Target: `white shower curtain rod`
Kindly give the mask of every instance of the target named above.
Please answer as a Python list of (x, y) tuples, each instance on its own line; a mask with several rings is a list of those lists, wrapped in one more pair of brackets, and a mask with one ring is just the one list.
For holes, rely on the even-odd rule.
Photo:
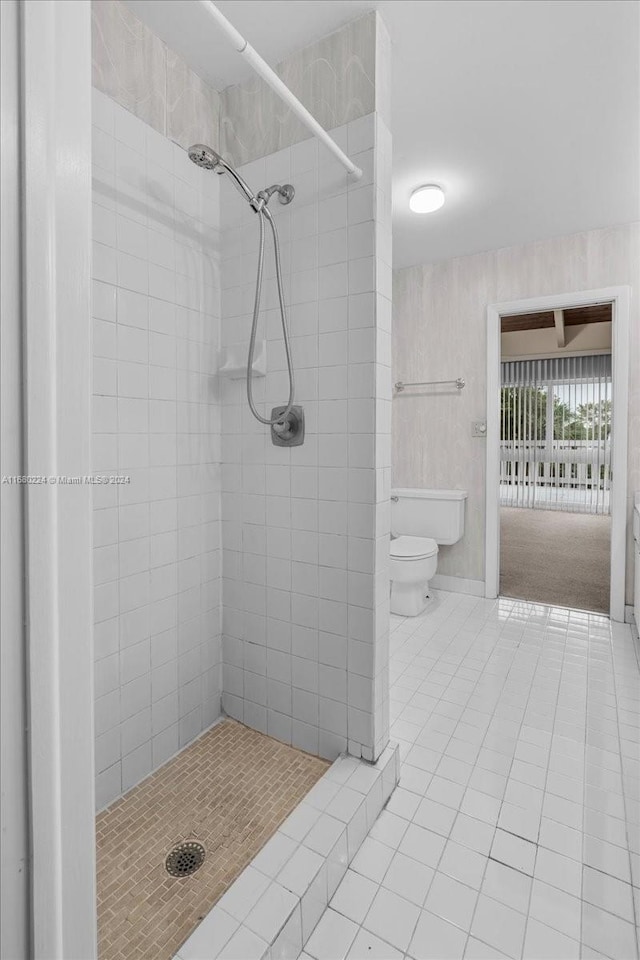
[(359, 179), (362, 175), (362, 171), (341, 149), (320, 124), (248, 42), (242, 36), (211, 0), (198, 0), (226, 35), (239, 53), (250, 63), (252, 67), (312, 132), (334, 155), (354, 179)]

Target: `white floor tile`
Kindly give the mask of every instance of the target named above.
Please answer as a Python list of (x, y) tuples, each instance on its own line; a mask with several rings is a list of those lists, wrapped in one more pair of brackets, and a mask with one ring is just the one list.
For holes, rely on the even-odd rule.
[(525, 914), (528, 910), (532, 881), (530, 877), (523, 873), (496, 861), (489, 860), (487, 864), (484, 879), (482, 885), (482, 893)]
[(429, 866), (436, 868), (446, 843), (445, 838), (436, 833), (413, 824), (411, 824), (406, 831), (399, 848), (400, 852)]
[(420, 914), (420, 908), (389, 890), (382, 887), (376, 896), (362, 926), (403, 952), (407, 949)]
[[(424, 614), (416, 618), (391, 617), (391, 710), (404, 754), (400, 785), (359, 851), (327, 913), (335, 929), (317, 927), (314, 960), (348, 956), (352, 959), (394, 960), (404, 951), (406, 960), (561, 960), (637, 957), (632, 908), (634, 891), (640, 904), (640, 799), (637, 795), (640, 676), (629, 628), (597, 615), (511, 600), (492, 601), (438, 592)], [(304, 820), (291, 825), (294, 839), (313, 825)], [(630, 862), (637, 887), (630, 886)]]
[(494, 827), (464, 814), (460, 813), (456, 819), (450, 835), (451, 839), (483, 855), (488, 856), (493, 840), (495, 832)]
[(400, 844), (408, 826), (408, 821), (405, 819), (392, 813), (386, 808), (379, 816), (370, 831), (370, 836), (396, 850)]
[(329, 908), (321, 918), (305, 947), (305, 951), (316, 960), (344, 960), (358, 932), (358, 925)]
[(533, 876), (536, 852), (536, 845), (519, 837), (498, 828), (494, 838), (491, 850), (491, 858), (526, 874)]
[(477, 891), (442, 873), (436, 873), (425, 903), (425, 908), (434, 914), (448, 921), (465, 930), (469, 929), (478, 895)]
[(410, 944), (408, 953), (412, 960), (459, 960), (463, 955), (467, 936), (465, 932), (440, 918), (426, 911), (422, 911), (417, 926)]
[(298, 902), (295, 895), (277, 883), (272, 881), (267, 889), (247, 916), (245, 923), (252, 931), (269, 943), (273, 941), (286, 922)]
[(501, 808), (501, 800), (481, 792), (468, 786), (460, 809), (464, 813), (492, 825), (497, 823)]
[[(470, 936), (465, 949), (464, 960), (501, 960), (505, 955), (498, 951), (495, 947), (491, 947), (484, 943)], [(559, 960), (559, 958), (554, 959)]]
[(387, 811), (407, 820), (412, 820), (421, 802), (421, 796), (414, 792), (408, 788), (406, 789), (399, 785), (395, 790), (386, 808)]
[(527, 926), (523, 955), (523, 960), (577, 960), (580, 956), (580, 945), (578, 941), (572, 940), (555, 930), (530, 917)]
[(572, 829), (549, 819), (542, 817), (538, 841), (539, 845), (577, 861), (582, 862), (582, 848), (583, 836), (580, 830)]
[(333, 897), (330, 905), (333, 909), (359, 924), (363, 922), (379, 886), (373, 881), (349, 869), (346, 874)]
[(393, 848), (367, 836), (351, 864), (352, 869), (363, 876), (380, 883), (394, 855)]
[(445, 837), (448, 837), (456, 817), (456, 811), (450, 807), (444, 805), (429, 798), (424, 798), (421, 802), (413, 818), (413, 822), (420, 826), (425, 827)]
[(588, 903), (583, 903), (582, 920), (582, 941), (586, 945), (608, 957), (637, 958), (635, 933), (633, 925)]
[(369, 931), (363, 928), (358, 934), (349, 952), (347, 960), (402, 960), (403, 954), (387, 943), (381, 940)]
[(269, 878), (256, 870), (250, 865), (232, 885), (220, 900), (218, 905), (238, 921), (243, 921), (269, 885)]
[(239, 927), (239, 922), (217, 906), (207, 915), (180, 949), (180, 957), (184, 960), (214, 960)]
[(222, 949), (217, 960), (261, 960), (269, 945), (245, 926), (241, 926)]
[(449, 839), (446, 845), (438, 866), (440, 871), (476, 889), (481, 886), (487, 863), (486, 858)]
[(303, 846), (299, 846), (294, 852), (277, 876), (277, 880), (280, 885), (298, 896), (302, 896), (306, 891), (314, 878), (325, 862), (323, 857)]
[(582, 889), (582, 898), (586, 901), (621, 918), (630, 922), (634, 922), (634, 907), (632, 893), (632, 887), (628, 884), (585, 865), (584, 869)]
[(311, 849), (325, 857), (327, 856), (337, 841), (340, 835), (345, 829), (345, 824), (323, 812), (304, 839), (304, 844)]
[(417, 905), (422, 907), (435, 874), (434, 869), (408, 857), (401, 853), (396, 853), (384, 877), (383, 886)]
[(579, 862), (539, 846), (536, 859), (534, 874), (536, 878), (561, 889), (575, 897), (580, 897), (582, 885), (582, 867)]
[(584, 836), (583, 859), (584, 863), (596, 869), (629, 883), (631, 879), (628, 853), (625, 849), (590, 836)]
[(507, 956), (515, 959), (520, 957), (523, 945), (526, 917), (518, 912), (507, 906), (481, 894), (478, 899), (471, 929), (471, 933), (477, 938), (490, 945), (500, 950)]
[(426, 796), (433, 800), (448, 806), (457, 811), (459, 808), (465, 791), (463, 787), (457, 784), (438, 776), (434, 776), (430, 783), (426, 792)]
[(532, 890), (529, 911), (532, 917), (573, 939), (579, 940), (580, 936), (581, 910), (581, 901), (562, 891), (538, 880), (534, 880)]

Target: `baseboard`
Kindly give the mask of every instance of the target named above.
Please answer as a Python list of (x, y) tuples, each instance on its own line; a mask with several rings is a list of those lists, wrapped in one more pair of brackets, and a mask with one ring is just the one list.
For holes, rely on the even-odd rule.
[(431, 580), (429, 584), (436, 589), (480, 597), (485, 597), (485, 582), (480, 580), (470, 579), (436, 574)]

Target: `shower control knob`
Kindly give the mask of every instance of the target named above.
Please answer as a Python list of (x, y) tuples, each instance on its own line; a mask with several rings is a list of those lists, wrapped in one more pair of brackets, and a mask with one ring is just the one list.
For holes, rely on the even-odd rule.
[[(297, 446), (303, 444), (305, 431), (304, 418), (304, 412), (302, 406), (294, 405), (289, 412), (285, 414), (286, 406), (276, 407), (271, 410), (271, 435), (272, 443), (277, 446)], [(277, 419), (283, 415), (285, 419)]]

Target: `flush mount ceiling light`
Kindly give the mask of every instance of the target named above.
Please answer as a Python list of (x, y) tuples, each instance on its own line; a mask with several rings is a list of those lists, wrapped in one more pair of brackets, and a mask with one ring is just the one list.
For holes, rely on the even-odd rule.
[(428, 213), (433, 212), (442, 207), (445, 201), (445, 195), (443, 189), (439, 186), (435, 184), (428, 184), (417, 188), (412, 193), (409, 200), (409, 206), (412, 211), (418, 213)]

